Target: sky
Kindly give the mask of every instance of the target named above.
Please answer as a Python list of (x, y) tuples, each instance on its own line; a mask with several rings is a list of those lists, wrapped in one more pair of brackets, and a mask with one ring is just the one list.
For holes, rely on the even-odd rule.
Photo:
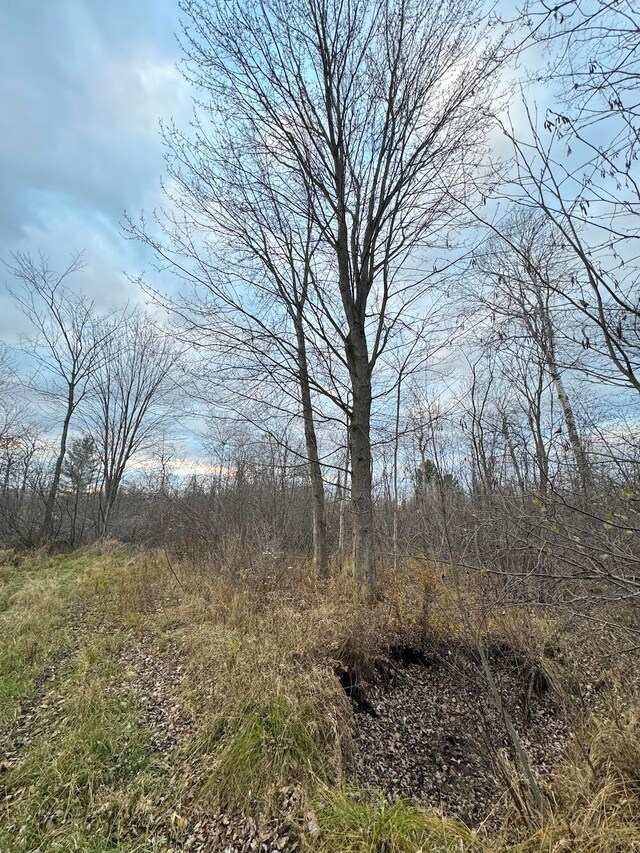
[[(142, 298), (125, 273), (138, 273), (144, 264), (142, 247), (124, 238), (120, 225), (124, 211), (136, 216), (160, 203), (160, 181), (163, 171), (163, 154), (158, 124), (160, 119), (187, 122), (191, 109), (191, 92), (179, 72), (180, 49), (175, 36), (179, 28), (178, 0), (0, 0), (0, 261), (10, 262), (13, 251), (43, 252), (56, 270), (65, 266), (74, 251), (85, 251), (86, 268), (74, 283), (105, 309), (137, 302)], [(0, 340), (11, 344), (28, 327), (11, 300), (8, 288), (14, 285), (4, 266), (0, 266)]]
[(125, 210), (135, 218), (162, 202), (160, 182), (164, 169), (159, 121), (173, 119), (184, 128), (191, 117), (191, 89), (178, 70), (181, 53), (176, 35), (180, 24), (178, 0), (0, 0), (0, 340), (12, 345), (30, 326), (14, 305), (8, 289), (16, 284), (1, 262), (9, 262), (16, 251), (43, 252), (54, 269), (64, 269), (73, 253), (83, 251), (87, 269), (67, 284), (92, 296), (100, 308), (111, 309), (143, 300), (141, 292), (127, 277), (150, 267), (142, 245), (125, 239), (121, 225)]
[[(125, 238), (121, 226), (125, 211), (135, 218), (161, 203), (161, 178), (165, 170), (158, 122), (171, 119), (184, 128), (191, 117), (191, 89), (178, 70), (181, 53), (176, 35), (180, 28), (178, 0), (0, 0), (0, 340), (12, 345), (30, 327), (13, 302), (8, 289), (16, 284), (1, 262), (9, 262), (16, 251), (43, 252), (54, 268), (63, 269), (74, 252), (83, 251), (86, 267), (72, 283), (93, 298), (100, 309), (111, 309), (143, 301), (143, 296), (126, 274), (136, 275), (150, 265), (144, 247)], [(517, 97), (510, 105), (517, 123), (524, 113)], [(530, 92), (543, 115), (545, 94), (535, 90)], [(500, 133), (492, 145), (499, 155), (506, 142)], [(526, 60), (533, 68), (538, 58), (529, 53)]]

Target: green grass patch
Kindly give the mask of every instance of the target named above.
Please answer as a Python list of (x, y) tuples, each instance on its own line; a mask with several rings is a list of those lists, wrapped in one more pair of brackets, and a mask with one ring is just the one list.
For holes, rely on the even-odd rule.
[(63, 616), (71, 588), (70, 577), (77, 569), (73, 561), (60, 558), (33, 558), (23, 560), (17, 565), (12, 563), (0, 565), (0, 730), (16, 717), (22, 703), (32, 694), (39, 678), (55, 655), (64, 652), (69, 646), (69, 638)]
[(142, 826), (158, 793), (159, 781), (151, 762), (148, 734), (140, 726), (139, 711), (129, 690), (117, 678), (117, 668), (112, 658), (114, 640), (97, 640), (80, 652), (68, 676), (60, 686), (59, 701), (52, 701), (53, 713), (45, 712), (39, 726), (39, 732), (27, 748), (20, 763), (9, 771), (4, 781), (7, 796), (0, 834), (0, 849), (14, 851), (45, 850), (90, 850), (127, 849), (113, 846), (118, 841), (125, 840), (129, 827)]
[(0, 551), (0, 731), (12, 722), (19, 712), (21, 705), (30, 698), (49, 664), (57, 657), (70, 651), (73, 645), (68, 623), (70, 614), (77, 616), (99, 604), (101, 596), (101, 578), (110, 576), (116, 566), (125, 561), (125, 555), (96, 555), (86, 552), (50, 555), (40, 554), (20, 554)]
[(272, 700), (241, 709), (231, 718), (217, 718), (213, 727), (196, 745), (196, 752), (206, 755), (205, 766), (212, 760), (213, 770), (205, 770), (200, 792), (205, 797), (227, 806), (250, 805), (256, 802), (267, 806), (272, 795), (284, 786), (293, 784), (314, 785), (321, 781), (336, 781), (336, 767), (332, 759), (333, 735), (312, 704), (295, 705), (283, 695)]
[(341, 789), (325, 790), (316, 801), (314, 814), (317, 824), (314, 835), (308, 845), (311, 850), (333, 853), (338, 850), (342, 853), (418, 853), (480, 853), (485, 849), (473, 834), (461, 823), (419, 808), (406, 801), (390, 802), (382, 796), (372, 799), (366, 795)]

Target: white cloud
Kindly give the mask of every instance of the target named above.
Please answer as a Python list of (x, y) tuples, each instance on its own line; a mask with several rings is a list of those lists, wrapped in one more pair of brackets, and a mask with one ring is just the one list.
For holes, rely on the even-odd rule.
[[(180, 54), (174, 38), (177, 5), (171, 0), (111, 0), (106, 5), (92, 0), (56, 0), (56, 4), (34, 0), (3, 0), (0, 16), (0, 163), (0, 259), (17, 250), (45, 251), (54, 267), (62, 266), (73, 251), (85, 249), (87, 265), (81, 284), (104, 308), (141, 299), (123, 273), (138, 268), (141, 248), (123, 239), (118, 222), (124, 210), (137, 211), (156, 203), (163, 163), (157, 120), (162, 117), (183, 121), (190, 109), (190, 90), (175, 66)], [(12, 339), (22, 325), (6, 294), (7, 276), (0, 274), (0, 339)]]

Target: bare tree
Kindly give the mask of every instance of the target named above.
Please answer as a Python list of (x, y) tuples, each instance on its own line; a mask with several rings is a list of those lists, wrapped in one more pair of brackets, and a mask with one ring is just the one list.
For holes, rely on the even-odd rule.
[[(215, 355), (215, 392), (219, 402), (221, 384), (228, 382), (235, 398), (250, 397), (253, 409), (259, 398), (266, 407), (269, 394), (277, 394), (276, 408), (296, 418), (300, 408), (305, 440), (307, 465), (312, 495), (313, 564), (319, 577), (329, 577), (329, 562), (324, 482), (316, 427), (317, 393), (340, 405), (339, 393), (326, 390), (313, 375), (309, 354), (322, 330), (313, 330), (308, 298), (316, 275), (317, 242), (310, 220), (285, 209), (286, 188), (278, 175), (265, 173), (258, 159), (245, 152), (241, 159), (235, 149), (213, 151), (189, 144), (176, 129), (165, 134), (173, 154), (169, 170), (183, 191), (171, 201), (189, 217), (188, 234), (160, 222), (162, 237), (128, 220), (130, 232), (153, 247), (157, 255), (170, 264), (190, 290), (185, 296), (164, 296), (142, 284), (158, 301), (181, 318), (181, 333), (201, 348), (206, 340)], [(198, 247), (194, 239), (198, 217), (218, 239)], [(191, 262), (187, 269), (181, 261), (186, 256)], [(202, 193), (203, 183), (209, 188), (205, 199)], [(212, 180), (213, 171), (221, 180)]]
[(36, 259), (25, 253), (17, 253), (8, 269), (20, 282), (21, 288), (13, 294), (19, 307), (34, 328), (35, 336), (25, 341), (25, 346), (37, 363), (39, 390), (64, 408), (63, 421), (52, 477), (45, 499), (45, 509), (39, 537), (44, 541), (52, 536), (54, 511), (72, 418), (88, 392), (96, 371), (103, 364), (109, 332), (96, 324), (95, 305), (82, 294), (70, 290), (67, 284), (69, 278), (81, 272), (84, 266), (80, 254), (75, 255), (66, 269), (61, 273), (54, 272), (43, 255)]
[(179, 356), (175, 344), (165, 336), (146, 318), (136, 315), (116, 320), (107, 339), (107, 356), (102, 362), (96, 380), (96, 388), (91, 404), (89, 419), (102, 469), (101, 520), (101, 536), (107, 536), (110, 519), (127, 466), (135, 455), (149, 448), (153, 438), (166, 422), (168, 398), (179, 380)]
[[(199, 90), (201, 107), (194, 137), (176, 152), (183, 170), (190, 173), (193, 161), (181, 155), (192, 146), (199, 148), (199, 166), (209, 156), (211, 167), (196, 183), (201, 211), (213, 212), (228, 174), (217, 170), (218, 152), (234, 150), (243, 167), (246, 153), (254, 183), (262, 175), (265, 184), (280, 175), (280, 215), (310, 223), (323, 275), (315, 275), (305, 311), (322, 331), (326, 349), (347, 373), (351, 398), (349, 425), (354, 574), (359, 584), (375, 585), (371, 436), (372, 376), (401, 316), (408, 316), (424, 293), (427, 279), (419, 252), (442, 241), (440, 234), (454, 221), (449, 192), (454, 185), (463, 196), (468, 174), (478, 163), (488, 100), (505, 55), (504, 39), (488, 27), (482, 5), (474, 0), (377, 0), (373, 3), (344, 4), (333, 0), (309, 0), (238, 3), (184, 1), (182, 6), (189, 22), (183, 27), (187, 76)], [(193, 216), (188, 221), (173, 219), (173, 228), (194, 227)], [(178, 191), (193, 192), (193, 181), (178, 181)]]
[(0, 444), (4, 444), (15, 431), (15, 423), (20, 420), (19, 413), (21, 407), (16, 393), (16, 386), (15, 367), (9, 351), (5, 345), (0, 344)]
[(563, 286), (561, 293), (582, 316), (584, 349), (599, 357), (593, 373), (608, 382), (621, 384), (640, 392), (640, 304), (638, 298), (640, 275), (637, 248), (637, 224), (640, 213), (639, 109), (637, 95), (640, 72), (640, 16), (635, 5), (627, 0), (613, 3), (602, 0), (586, 3), (570, 0), (551, 5), (539, 0), (531, 0), (525, 7), (533, 40), (549, 47), (551, 54), (549, 68), (540, 75), (556, 94), (555, 102), (542, 116), (525, 102), (528, 121), (517, 127), (505, 122), (503, 129), (512, 142), (517, 166), (508, 194), (520, 203), (541, 211), (553, 228), (553, 243), (562, 252), (574, 256), (574, 274), (570, 289)]
[[(530, 355), (541, 364), (549, 375), (563, 415), (566, 431), (578, 474), (582, 494), (587, 492), (590, 479), (589, 466), (564, 374), (567, 366), (576, 369), (575, 361), (567, 352), (567, 347), (561, 352), (562, 336), (567, 337), (567, 326), (571, 319), (567, 317), (566, 302), (560, 303), (557, 293), (570, 294), (573, 276), (570, 260), (555, 244), (553, 230), (544, 217), (523, 210), (501, 224), (500, 237), (491, 237), (473, 257), (474, 282), (478, 285), (473, 303), (483, 305), (492, 326), (492, 333), (498, 344), (511, 352), (513, 340), (530, 342)], [(538, 375), (538, 388), (543, 377)]]

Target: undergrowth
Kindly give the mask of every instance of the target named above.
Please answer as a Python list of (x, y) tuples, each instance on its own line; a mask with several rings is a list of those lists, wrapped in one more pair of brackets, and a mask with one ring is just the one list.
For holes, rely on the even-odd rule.
[[(285, 817), (306, 848), (326, 853), (447, 853), (451, 851), (539, 853), (610, 853), (631, 850), (640, 836), (640, 735), (636, 701), (623, 715), (592, 722), (575, 744), (575, 752), (554, 783), (556, 810), (533, 835), (513, 847), (498, 839), (482, 843), (464, 824), (410, 803), (345, 789), (345, 775), (352, 758), (353, 710), (333, 670), (339, 665), (358, 681), (379, 674), (391, 648), (464, 640), (454, 598), (442, 570), (423, 563), (400, 578), (382, 571), (381, 596), (365, 605), (354, 593), (348, 576), (337, 573), (327, 585), (317, 584), (303, 565), (273, 579), (236, 576), (207, 567), (170, 563), (165, 553), (130, 553), (114, 543), (102, 546), (72, 555), (4, 556), (0, 569), (0, 721), (10, 722), (41, 688), (34, 734), (2, 778), (6, 793), (0, 832), (0, 850), (123, 851), (178, 849), (191, 821), (218, 808), (279, 819), (283, 790), (299, 790), (298, 811)], [(154, 753), (132, 685), (120, 662), (120, 651), (135, 647), (143, 637), (179, 656), (186, 676), (171, 700), (189, 707), (194, 724), (188, 737), (163, 758)], [(478, 624), (486, 647), (510, 656), (523, 673), (543, 673), (555, 689), (561, 679), (558, 648), (563, 642), (553, 623), (519, 611), (490, 611)], [(59, 673), (52, 684), (42, 682), (47, 670), (58, 659)], [(470, 609), (484, 605), (481, 593), (470, 592)]]

